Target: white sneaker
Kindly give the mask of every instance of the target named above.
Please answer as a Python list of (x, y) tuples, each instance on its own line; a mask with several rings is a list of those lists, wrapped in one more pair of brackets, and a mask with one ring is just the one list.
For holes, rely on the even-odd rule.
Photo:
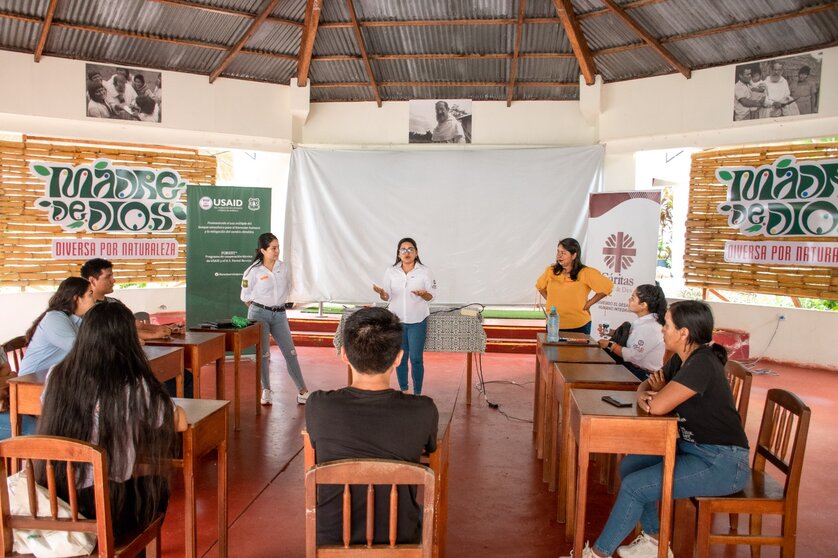
[(262, 392), (260, 401), (261, 405), (272, 405), (272, 391), (269, 389), (263, 389)]
[[(580, 558), (601, 558), (595, 554), (589, 545), (590, 544), (586, 541), (585, 545)], [(572, 549), (569, 556), (565, 557), (559, 557), (562, 558), (575, 558)]]
[[(656, 558), (658, 555), (658, 542), (646, 533), (641, 530), (641, 534), (636, 537), (629, 545), (620, 546), (617, 550), (618, 556), (622, 558)], [(667, 553), (668, 558), (675, 558), (670, 547)]]
[(306, 391), (305, 393), (301, 394), (298, 393), (297, 398), (297, 403), (303, 405), (305, 405), (309, 396), (310, 392)]

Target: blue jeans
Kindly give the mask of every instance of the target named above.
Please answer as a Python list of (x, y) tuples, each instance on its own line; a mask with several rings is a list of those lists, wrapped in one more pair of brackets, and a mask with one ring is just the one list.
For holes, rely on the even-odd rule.
[[(643, 529), (647, 534), (657, 535), (660, 530), (657, 503), (661, 498), (663, 468), (661, 456), (643, 455), (627, 455), (620, 465), (622, 484), (616, 501), (605, 526), (594, 546), (598, 553), (610, 556), (640, 520)], [(725, 446), (710, 444), (697, 444), (678, 439), (673, 482), (673, 498), (677, 499), (695, 496), (720, 496), (734, 493), (742, 489), (748, 480), (750, 473), (748, 449), (735, 446)]]
[(579, 333), (590, 334), (591, 330), (591, 320), (588, 323), (582, 326), (575, 328), (569, 329), (561, 328), (560, 326), (560, 331), (567, 332), (574, 332)]
[(411, 370), (411, 374), (413, 381), (414, 393), (417, 395), (421, 394), (422, 390), (424, 371), (423, 353), (427, 331), (427, 318), (421, 322), (410, 324), (403, 324), (404, 330), (403, 334), (402, 349), (404, 351), (402, 359), (396, 370), (399, 387), (403, 391), (408, 389), (408, 361), (409, 359)]
[[(24, 435), (35, 434), (37, 427), (37, 417), (26, 415), (19, 415), (20, 421), (21, 434)], [(0, 412), (0, 440), (4, 440), (11, 437), (10, 413), (7, 411), (3, 412)]]
[(272, 335), (280, 349), (286, 362), (288, 372), (296, 387), (300, 391), (306, 391), (306, 387), (289, 327), (286, 312), (273, 312), (250, 304), (248, 311), (248, 318), (262, 323), (261, 332), (262, 353), (261, 360), (261, 382), (263, 389), (271, 389), (269, 364), (270, 346), (270, 336)]

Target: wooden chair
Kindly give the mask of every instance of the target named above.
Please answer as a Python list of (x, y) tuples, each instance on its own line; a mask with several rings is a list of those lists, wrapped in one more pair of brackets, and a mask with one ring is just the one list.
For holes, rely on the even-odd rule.
[[(347, 459), (316, 465), (307, 471), (305, 477), (306, 523), (306, 558), (341, 556), (396, 556), (407, 558), (431, 558), (433, 546), (433, 529), (435, 490), (435, 480), (433, 472), (427, 467), (409, 462), (374, 459)], [(344, 485), (343, 500), (343, 545), (316, 545), (317, 486), (322, 484)], [(420, 485), (424, 487), (422, 527), (421, 544), (396, 544), (398, 497), (397, 485)], [(374, 494), (373, 485), (391, 485), (389, 516), (389, 544), (373, 544), (374, 516)], [(350, 545), (352, 519), (350, 485), (365, 485), (367, 490), (366, 544)]]
[(150, 314), (147, 312), (142, 311), (138, 312), (134, 313), (135, 320), (146, 324), (150, 323)]
[(725, 366), (725, 374), (729, 382), (734, 402), (740, 416), (741, 423), (744, 428), (746, 422), (753, 376), (752, 372), (736, 361), (728, 360)]
[[(85, 442), (54, 436), (23, 436), (0, 441), (0, 500), (2, 528), (0, 532), (6, 557), (11, 554), (13, 544), (12, 529), (36, 529), (95, 533), (98, 537), (97, 548), (91, 556), (97, 555), (101, 558), (120, 556), (133, 557), (145, 547), (147, 557), (154, 558), (160, 555), (160, 530), (164, 516), (160, 513), (144, 531), (125, 544), (115, 547), (111, 518), (108, 484), (107, 462), (104, 450)], [(30, 514), (11, 516), (8, 488), (6, 462), (10, 459), (23, 459), (27, 465)], [(92, 468), (95, 494), (96, 519), (79, 519), (76, 497), (74, 466), (86, 464)], [(46, 461), (50, 508), (50, 516), (38, 517), (35, 495), (34, 462)], [(57, 517), (57, 499), (55, 481), (55, 461), (66, 467), (69, 486), (71, 517), (66, 519)]]
[[(749, 483), (740, 493), (722, 497), (699, 497), (691, 499), (697, 510), (696, 550), (698, 558), (708, 558), (711, 544), (746, 544), (751, 546), (752, 556), (759, 557), (761, 545), (780, 546), (783, 558), (793, 558), (795, 553), (798, 493), (809, 426), (811, 411), (795, 394), (781, 389), (772, 389), (768, 391)], [(744, 513), (750, 515), (750, 529), (748, 534), (731, 533), (725, 534), (712, 534), (711, 529), (713, 513)], [(764, 514), (781, 515), (781, 533), (776, 536), (762, 535), (762, 518)], [(771, 463), (786, 477), (782, 484), (766, 473), (766, 463)]]
[(18, 372), (28, 343), (25, 336), (18, 336), (4, 343), (2, 347), (4, 354), (5, 352), (11, 368), (13, 372)]

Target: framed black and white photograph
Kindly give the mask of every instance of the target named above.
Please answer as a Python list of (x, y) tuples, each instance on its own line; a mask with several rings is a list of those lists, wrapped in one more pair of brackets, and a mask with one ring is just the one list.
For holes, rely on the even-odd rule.
[(818, 114), (823, 52), (817, 52), (738, 65), (735, 69), (734, 101), (733, 120), (737, 121), (814, 114)]
[(162, 110), (162, 77), (160, 72), (97, 64), (86, 64), (86, 77), (85, 81), (86, 97), (86, 113), (88, 117), (151, 122), (161, 122)]
[(472, 129), (472, 101), (467, 99), (443, 100), (410, 100), (409, 105), (409, 143), (471, 143)]

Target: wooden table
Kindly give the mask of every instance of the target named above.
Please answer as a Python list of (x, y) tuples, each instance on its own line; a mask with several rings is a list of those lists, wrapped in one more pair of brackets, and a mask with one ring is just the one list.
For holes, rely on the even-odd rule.
[[(439, 417), (436, 450), (428, 455), (428, 465), (434, 473), (436, 489), (435, 500), (433, 558), (444, 558), (447, 538), (448, 479), (448, 470), (450, 450), (451, 425), (459, 391), (450, 406), (438, 407)], [(304, 429), (304, 467), (307, 472), (316, 462), (315, 452), (311, 445), (307, 434)]]
[[(172, 400), (185, 411), (187, 419), (187, 428), (182, 435), (182, 459), (174, 461), (176, 465), (182, 466), (185, 492), (184, 508), (185, 534), (185, 553), (188, 558), (197, 557), (197, 524), (195, 484), (195, 471), (198, 459), (203, 455), (215, 449), (218, 456), (217, 472), (218, 476), (218, 534), (219, 556), (225, 557), (227, 553), (227, 426), (229, 401), (203, 400), (176, 398)], [(41, 415), (41, 398), (47, 371), (41, 371), (19, 377), (10, 379), (10, 417), (13, 435), (19, 435), (18, 415), (22, 414)]]
[[(613, 365), (615, 361), (609, 355), (596, 344), (578, 344), (574, 343), (546, 344), (545, 339), (545, 334), (539, 333), (537, 337), (535, 382), (534, 393), (534, 414), (533, 427), (536, 444), (537, 457), (543, 460), (547, 448), (548, 442), (553, 434), (549, 429), (552, 421), (555, 402), (553, 399), (554, 371), (552, 365), (556, 362), (602, 364)], [(562, 335), (570, 339), (573, 333), (562, 331)], [(590, 339), (584, 334), (574, 334), (579, 337)]]
[(582, 389), (616, 390), (634, 392), (641, 382), (622, 365), (610, 364), (553, 363), (555, 378), (553, 400), (557, 402), (557, 408), (554, 413), (550, 429), (552, 433), (545, 456), (544, 471), (549, 470), (548, 480), (551, 491), (558, 488), (558, 522), (566, 522), (566, 486), (568, 470), (568, 461), (572, 458), (569, 425), (571, 390)]
[[(48, 370), (44, 370), (21, 376), (14, 377), (8, 379), (10, 399), (10, 428), (12, 436), (20, 436), (20, 415), (26, 415), (41, 416), (41, 397)], [(176, 378), (178, 396), (183, 394), (183, 350), (179, 347), (164, 348), (143, 346), (143, 350), (148, 358), (153, 373), (157, 379), (163, 382), (172, 378)]]
[(175, 398), (174, 402), (185, 410), (188, 425), (182, 436), (183, 455), (182, 460), (185, 495), (184, 507), (185, 535), (185, 555), (189, 558), (198, 557), (197, 542), (197, 521), (195, 483), (195, 471), (198, 460), (201, 456), (213, 450), (217, 450), (217, 509), (218, 531), (218, 556), (227, 557), (227, 430), (229, 401), (186, 399)]
[(261, 378), (260, 374), (262, 349), (261, 344), (261, 324), (257, 322), (243, 328), (227, 328), (223, 329), (199, 328), (190, 328), (194, 332), (216, 332), (225, 334), (225, 350), (233, 353), (234, 361), (234, 393), (233, 402), (235, 431), (240, 431), (240, 412), (239, 377), (241, 353), (246, 347), (254, 346), (256, 351), (255, 398), (254, 397), (256, 415), (261, 415)]
[(225, 383), (225, 333), (215, 333), (187, 331), (182, 335), (177, 335), (164, 339), (145, 340), (146, 346), (180, 347), (184, 348), (184, 356), (185, 366), (192, 371), (194, 383), (194, 398), (201, 398), (200, 380), (201, 366), (215, 361), (216, 367), (216, 399), (224, 399)]
[(174, 378), (176, 381), (176, 396), (182, 398), (184, 395), (184, 350), (180, 347), (143, 346), (143, 349), (149, 361), (154, 376), (162, 383)]
[[(568, 428), (571, 434), (571, 451), (577, 454), (577, 459), (568, 459), (569, 468), (567, 481), (568, 507), (566, 530), (566, 538), (574, 542), (574, 556), (581, 556), (583, 550), (589, 458), (591, 453), (612, 453), (654, 455), (663, 455), (663, 486), (660, 507), (661, 513), (658, 557), (666, 558), (672, 527), (672, 483), (675, 461), (677, 434), (677, 416), (651, 416), (636, 407), (636, 394), (621, 391), (605, 390), (572, 389)], [(605, 394), (635, 404), (630, 408), (617, 408), (600, 400)]]

